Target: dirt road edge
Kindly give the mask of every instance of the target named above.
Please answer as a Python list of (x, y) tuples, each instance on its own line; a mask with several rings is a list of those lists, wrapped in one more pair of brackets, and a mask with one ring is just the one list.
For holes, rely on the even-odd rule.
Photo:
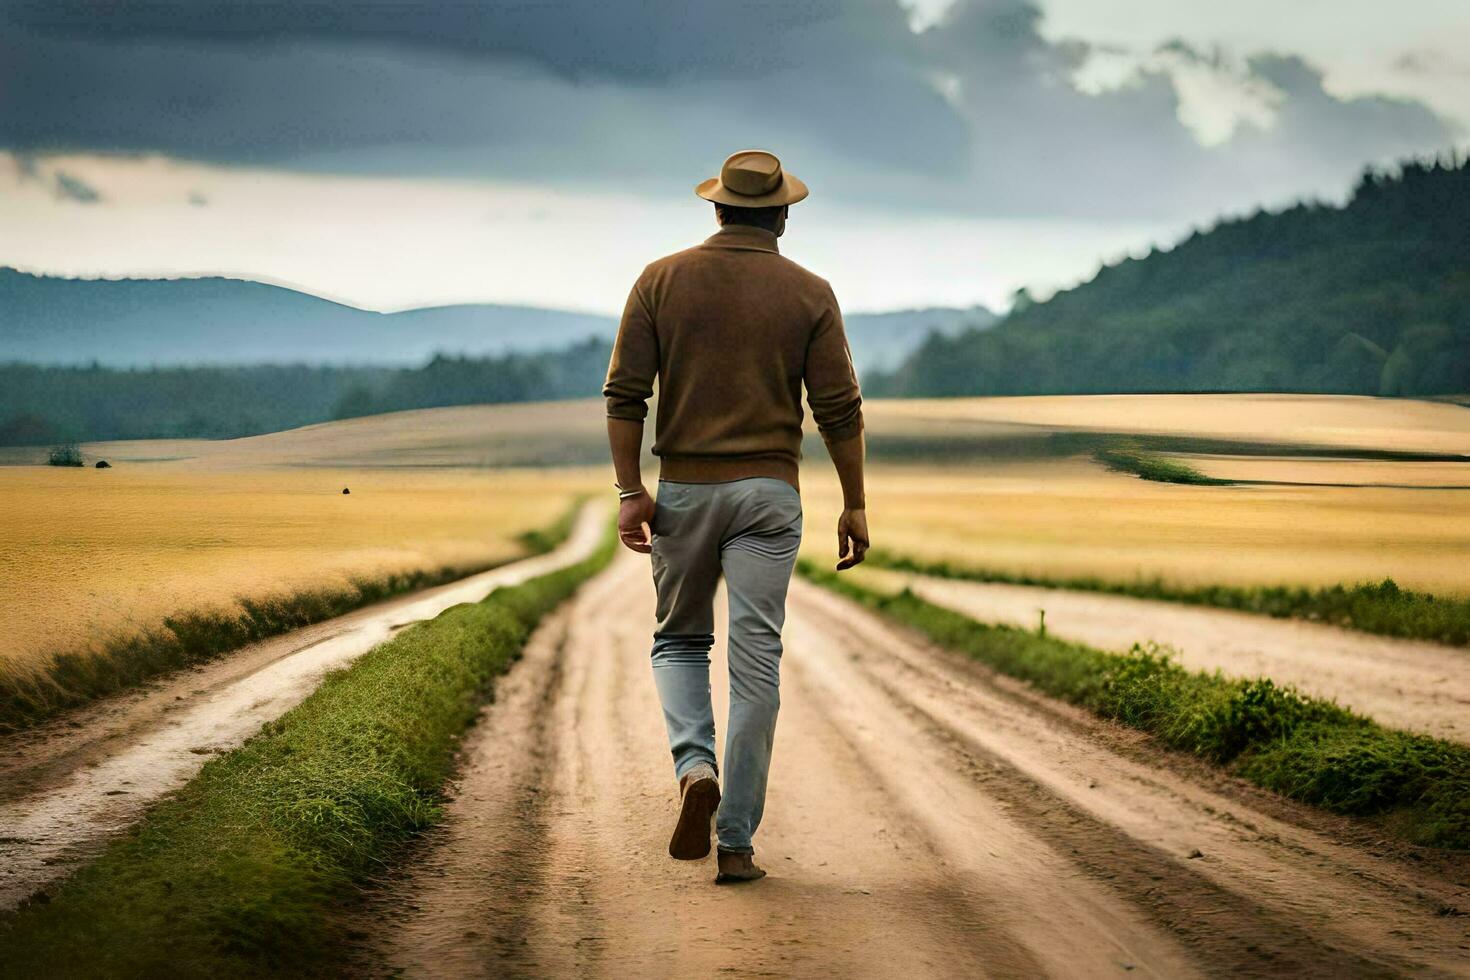
[(803, 562), (804, 577), (918, 631), (936, 643), (975, 658), (1046, 693), (1153, 735), (1166, 745), (1224, 767), (1263, 788), (1335, 813), (1381, 818), (1388, 830), (1414, 844), (1455, 849), (1470, 849), (1470, 747), (1384, 727), (1325, 700), (1310, 697), (1265, 678), (1237, 679), (1185, 670), (1163, 652), (1135, 647), (1131, 654), (1111, 653), (1011, 626), (986, 624), (921, 598), (907, 589), (896, 594), (873, 591)]
[(272, 971), (313, 972), (310, 958), (329, 959), (340, 945), (326, 910), (377, 874), (395, 851), (438, 817), (438, 795), (460, 737), (492, 690), (494, 678), (513, 664), (535, 624), (608, 563), (615, 543), (609, 534), (591, 558), (492, 594), (481, 603), (457, 605), (429, 621), (408, 628), (327, 679), (317, 691), (240, 748), (213, 760), (180, 792), (152, 809), (137, 827), (51, 894), (37, 896), (0, 921), (0, 976), (73, 975), (106, 976), (169, 974), (233, 976)]

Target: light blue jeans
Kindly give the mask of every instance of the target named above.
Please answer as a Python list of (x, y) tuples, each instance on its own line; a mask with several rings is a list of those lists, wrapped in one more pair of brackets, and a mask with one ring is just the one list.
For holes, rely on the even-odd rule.
[(665, 718), (677, 778), (702, 761), (715, 765), (715, 727), (708, 674), (714, 627), (714, 597), (721, 575), (726, 579), (729, 609), (728, 644), (730, 691), (721, 800), (716, 819), (718, 846), (729, 851), (753, 853), (752, 838), (761, 820), (779, 702), (779, 676), (786, 597), (802, 534), (801, 496), (790, 484), (775, 478), (750, 478), (723, 483), (695, 484), (660, 481), (653, 523), (652, 565), (657, 594), (657, 624), (652, 652), (653, 671)]

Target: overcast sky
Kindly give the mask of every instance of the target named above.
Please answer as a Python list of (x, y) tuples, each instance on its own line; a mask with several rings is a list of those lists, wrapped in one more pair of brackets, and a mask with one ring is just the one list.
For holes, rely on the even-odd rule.
[(848, 309), (1003, 301), (1020, 284), (1046, 291), (1224, 214), (1311, 197), (1341, 198), (1363, 166), (1465, 145), (1470, 127), (1470, 3), (1465, 0), (1232, 0), (810, 0), (457, 2), (173, 0), (127, 5), (96, 0), (0, 0), (0, 264), (74, 275), (225, 273), (284, 282), (375, 309), (486, 299), (615, 312), (644, 262), (707, 236), (713, 219), (691, 188), (735, 148), (769, 147), (813, 187), (811, 199), (796, 207), (783, 250), (832, 280)]

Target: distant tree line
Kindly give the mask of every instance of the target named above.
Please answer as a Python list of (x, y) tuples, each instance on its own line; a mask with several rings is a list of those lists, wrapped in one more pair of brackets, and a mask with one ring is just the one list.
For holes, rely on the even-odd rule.
[(68, 441), (159, 438), (228, 438), (252, 435), (330, 420), (399, 410), (479, 403), (497, 403), (595, 396), (600, 389), (611, 349), (607, 340), (592, 339), (561, 350), (483, 358), (438, 356), (419, 368), (282, 365), (125, 369), (101, 367), (57, 367), (18, 363), (0, 364), (0, 445), (45, 445)]
[(1039, 303), (1024, 296), (1004, 322), (988, 330), (930, 337), (898, 370), (868, 379), (869, 394), (929, 396), (1229, 390), (1323, 392), (1402, 396), (1470, 392), (1470, 165), (1458, 159), (1408, 163), (1395, 172), (1365, 173), (1346, 207), (1302, 204), (1278, 213), (1261, 212), (1194, 234), (1173, 248), (1103, 268), (1092, 281)]
[(335, 419), (412, 409), (472, 404), (503, 403), (591, 397), (600, 393), (611, 353), (611, 343), (599, 338), (592, 338), (560, 350), (489, 358), (437, 355), (421, 368), (388, 372), (385, 377), (352, 384), (337, 400), (332, 411)]

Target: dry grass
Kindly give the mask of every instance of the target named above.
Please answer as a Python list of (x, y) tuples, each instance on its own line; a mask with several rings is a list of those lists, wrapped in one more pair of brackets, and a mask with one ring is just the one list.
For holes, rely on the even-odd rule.
[(556, 466), (605, 462), (607, 450), (604, 408), (601, 399), (562, 402), (454, 407), (399, 412), (320, 424), (253, 437), (230, 440), (166, 440), (85, 444), (82, 448), (88, 459), (104, 457), (114, 462), (166, 458), (187, 458), (194, 469), (232, 469), (282, 465), (402, 468)]
[[(1470, 487), (1470, 409), (1442, 402), (1339, 396), (1241, 394), (1237, 395), (1118, 395), (887, 401), (866, 406), (873, 444), (918, 447), (928, 456), (910, 467), (874, 466), (869, 515), (879, 544), (890, 552), (1020, 575), (1124, 581), (1156, 577), (1180, 585), (1337, 585), (1392, 578), (1405, 587), (1449, 595), (1470, 595), (1470, 491), (1438, 487)], [(1293, 453), (1289, 447), (1313, 446), (1342, 453), (1420, 453), (1463, 457), (1464, 462), (1165, 454), (1214, 479), (1266, 481), (1283, 485), (1191, 486), (1152, 482), (1105, 470), (1086, 457), (1045, 455), (1093, 451), (1076, 440), (1114, 436), (1253, 445), (1252, 452)], [(838, 497), (828, 466), (810, 454), (808, 555), (825, 556)]]
[(1470, 462), (1413, 462), (1351, 459), (1275, 458), (1238, 456), (1190, 456), (1181, 459), (1209, 477), (1231, 481), (1306, 484), (1330, 484), (1365, 487), (1380, 486), (1430, 488), (1470, 488)]
[(990, 432), (1009, 430), (1107, 432), (1339, 448), (1470, 455), (1470, 410), (1456, 404), (1415, 400), (1326, 395), (1235, 394), (1231, 395), (1117, 395), (907, 400), (874, 402), (867, 411), (871, 428), (961, 435), (972, 429)]
[[(369, 417), (235, 440), (162, 440), (87, 444), (86, 460), (108, 459), (113, 469), (62, 470), (33, 465), (0, 467), (0, 588), (7, 599), (0, 609), (0, 667), (22, 668), (39, 653), (75, 650), (155, 628), (165, 616), (234, 606), (238, 597), (262, 598), (346, 587), (354, 579), (494, 563), (523, 553), (518, 535), (554, 523), (578, 496), (608, 485), (608, 469), (562, 466), (602, 458), (606, 447), (600, 402), (449, 408)], [(40, 464), (45, 450), (0, 450), (0, 462)]]
[[(869, 519), (876, 543), (889, 552), (1021, 575), (1058, 578), (1094, 577), (1120, 581), (1159, 577), (1179, 585), (1332, 585), (1394, 578), (1401, 586), (1447, 595), (1470, 595), (1470, 491), (1306, 486), (1191, 486), (1152, 482), (1106, 470), (1087, 458), (982, 462), (950, 466), (873, 466), (869, 481)], [(803, 475), (807, 517), (804, 555), (825, 562), (835, 546), (834, 526), (841, 500), (829, 465), (810, 457)]]
[[(1470, 409), (1446, 403), (1331, 396), (1200, 395), (1051, 397), (869, 403), (869, 427), (880, 456), (871, 476), (871, 520), (880, 544), (890, 551), (1028, 575), (1119, 579), (1162, 577), (1179, 584), (1326, 585), (1393, 578), (1402, 586), (1450, 595), (1470, 595), (1470, 491), (1432, 488), (1470, 484), (1470, 463), (1192, 457), (1187, 462), (1209, 477), (1301, 483), (1401, 484), (1418, 487), (1239, 486), (1199, 487), (1153, 483), (1106, 471), (1086, 457), (1046, 457), (1076, 435), (1101, 433), (1438, 454), (1470, 451)], [(600, 401), (476, 406), (380, 415), (240, 440), (92, 444), (84, 451), (117, 464), (111, 471), (0, 468), (0, 589), (0, 633), (12, 658), (43, 647), (68, 646), (104, 632), (142, 628), (198, 602), (339, 582), (347, 575), (490, 561), (510, 554), (516, 533), (554, 520), (577, 491), (605, 492), (609, 481)], [(839, 498), (819, 441), (807, 446), (808, 555), (825, 558)], [(884, 441), (927, 454), (912, 466), (881, 463)], [(496, 467), (596, 463), (583, 469), (504, 470)]]
[(246, 455), (219, 466), (197, 467), (189, 463), (120, 464), (106, 471), (24, 467), (0, 468), (0, 567), (0, 635), (5, 638), (0, 658), (19, 669), (40, 653), (82, 649), (102, 639), (152, 629), (170, 614), (211, 608), (232, 608), (238, 596), (259, 598), (349, 585), (351, 579), (448, 566), (481, 566), (522, 553), (518, 535), (556, 522), (577, 496), (604, 482), (601, 473), (579, 470), (346, 469), (257, 466)]

